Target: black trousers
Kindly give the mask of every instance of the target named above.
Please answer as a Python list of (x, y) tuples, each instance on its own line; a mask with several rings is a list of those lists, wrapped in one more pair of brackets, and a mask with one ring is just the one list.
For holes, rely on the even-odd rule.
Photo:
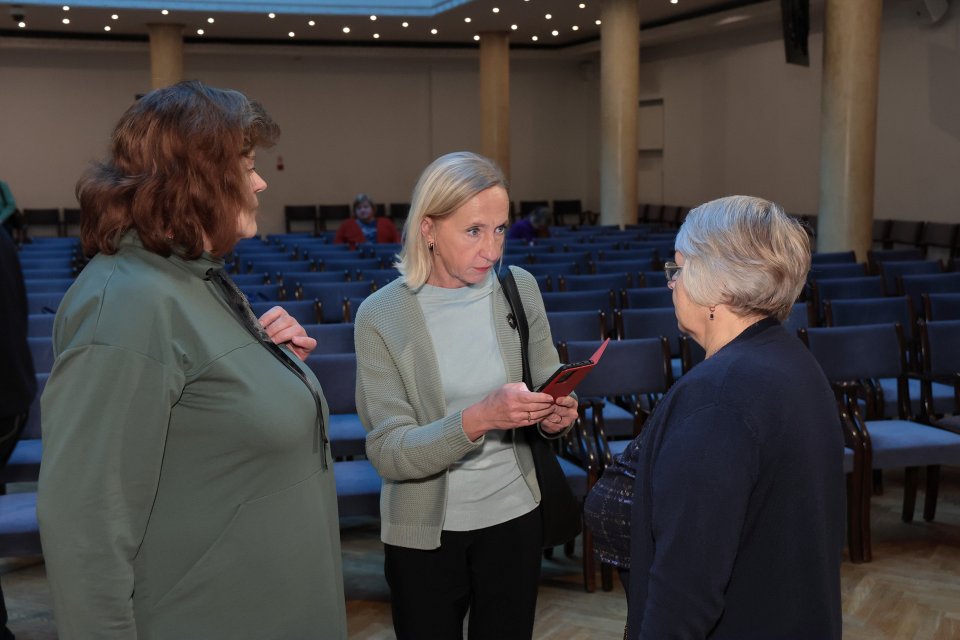
[[(25, 426), (28, 415), (26, 412), (20, 415), (0, 417), (0, 469), (6, 464)], [(14, 636), (6, 626), (8, 619), (8, 614), (1, 587), (0, 589), (0, 640), (13, 640)]]
[(468, 633), (469, 640), (528, 640), (532, 636), (542, 553), (542, 535), (539, 509), (496, 526), (466, 532), (442, 531), (440, 549), (421, 550), (385, 545), (385, 575), (391, 590), (391, 603), (394, 627), (398, 640), (452, 640), (463, 638), (463, 623), (466, 613), (470, 611)]

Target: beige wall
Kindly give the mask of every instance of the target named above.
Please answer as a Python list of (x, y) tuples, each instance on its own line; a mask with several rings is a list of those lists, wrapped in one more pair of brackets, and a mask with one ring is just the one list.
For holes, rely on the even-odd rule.
[[(271, 187), (262, 196), (263, 232), (281, 229), (283, 204), (348, 202), (357, 191), (367, 191), (381, 202), (406, 201), (419, 172), (433, 157), (455, 149), (479, 149), (478, 59), (475, 51), (390, 51), (201, 46), (188, 45), (185, 58), (186, 75), (217, 85), (237, 88), (262, 101), (285, 131), (278, 146), (261, 154), (258, 164)], [(641, 63), (641, 98), (663, 99), (663, 202), (690, 205), (731, 193), (750, 193), (778, 200), (790, 211), (809, 214), (817, 210), (821, 40), (817, 25), (810, 37), (811, 67), (786, 66), (776, 25), (644, 49)], [(21, 207), (73, 206), (73, 185), (88, 162), (104, 153), (111, 127), (136, 94), (149, 90), (149, 60), (146, 44), (53, 43), (0, 38), (0, 176), (10, 184)], [(876, 217), (957, 221), (960, 188), (960, 11), (933, 27), (913, 12), (913, 2), (886, 2), (882, 50), (878, 138)], [(580, 198), (589, 209), (599, 206), (599, 93), (596, 51), (513, 53), (511, 67), (512, 184), (514, 200)], [(277, 155), (283, 155), (285, 171), (277, 171)]]

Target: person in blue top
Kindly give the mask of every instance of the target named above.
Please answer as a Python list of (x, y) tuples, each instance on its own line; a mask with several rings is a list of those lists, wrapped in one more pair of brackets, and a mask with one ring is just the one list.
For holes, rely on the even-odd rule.
[(706, 350), (706, 360), (679, 379), (653, 410), (640, 435), (594, 488), (586, 503), (587, 520), (603, 557), (617, 564), (628, 587), (627, 638), (796, 639), (841, 638), (840, 571), (844, 529), (843, 441), (836, 401), (822, 370), (800, 340), (781, 326), (804, 284), (811, 261), (807, 232), (776, 204), (758, 198), (735, 196), (709, 202), (692, 211), (677, 234), (675, 262), (665, 264), (679, 327)]

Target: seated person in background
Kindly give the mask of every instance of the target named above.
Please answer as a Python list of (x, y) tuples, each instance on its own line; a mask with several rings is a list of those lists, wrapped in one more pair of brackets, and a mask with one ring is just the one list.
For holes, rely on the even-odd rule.
[(353, 217), (344, 221), (338, 229), (334, 240), (335, 244), (349, 243), (352, 250), (358, 245), (366, 243), (400, 243), (400, 234), (393, 222), (388, 217), (376, 217), (376, 208), (374, 203), (368, 195), (362, 193), (357, 195), (353, 203)]
[(532, 243), (537, 237), (546, 237), (548, 234), (548, 226), (550, 218), (550, 211), (545, 207), (541, 206), (536, 208), (529, 214), (509, 227), (508, 234), (508, 239), (521, 239), (528, 243)]

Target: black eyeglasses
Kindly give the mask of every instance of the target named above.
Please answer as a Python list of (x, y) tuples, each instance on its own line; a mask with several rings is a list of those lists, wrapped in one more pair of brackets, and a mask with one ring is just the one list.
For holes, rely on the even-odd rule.
[(664, 262), (664, 272), (668, 285), (675, 282), (680, 274), (680, 272), (683, 268), (683, 266), (679, 265), (672, 261)]

